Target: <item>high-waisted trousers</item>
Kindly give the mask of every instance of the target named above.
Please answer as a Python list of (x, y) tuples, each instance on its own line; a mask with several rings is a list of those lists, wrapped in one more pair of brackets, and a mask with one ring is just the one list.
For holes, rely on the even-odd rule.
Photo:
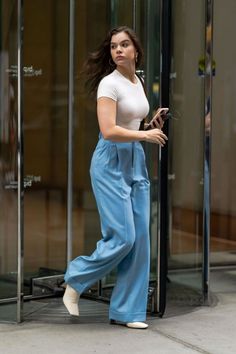
[(97, 247), (91, 256), (79, 256), (69, 263), (65, 276), (65, 281), (81, 294), (117, 266), (117, 275), (116, 284), (113, 290), (110, 303), (109, 318), (123, 322), (145, 321), (146, 317), (149, 277), (150, 255), (149, 227), (150, 201), (150, 184), (148, 178), (145, 160), (145, 156), (142, 146), (139, 142), (114, 142), (105, 140), (101, 135), (92, 158), (90, 172), (92, 185), (100, 216), (102, 237), (97, 243)]

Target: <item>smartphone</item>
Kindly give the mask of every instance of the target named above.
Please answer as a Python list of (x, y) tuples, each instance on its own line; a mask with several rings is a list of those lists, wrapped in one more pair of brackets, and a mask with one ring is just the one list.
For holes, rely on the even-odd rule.
[(167, 118), (168, 119), (169, 108), (161, 108), (159, 113), (160, 115), (164, 122)]
[[(171, 115), (169, 112), (169, 108), (160, 108), (159, 110), (159, 114), (161, 117), (164, 123)], [(151, 124), (151, 122), (146, 126), (145, 130), (148, 130), (153, 129), (153, 128)]]

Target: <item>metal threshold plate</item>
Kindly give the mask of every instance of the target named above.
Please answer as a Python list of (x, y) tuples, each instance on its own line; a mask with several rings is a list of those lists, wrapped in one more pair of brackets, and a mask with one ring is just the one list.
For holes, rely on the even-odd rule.
[(82, 324), (91, 323), (106, 323), (109, 321), (108, 314), (109, 309), (109, 305), (104, 303), (92, 300), (81, 298), (79, 303), (80, 305), (80, 316), (78, 317), (70, 316), (62, 302), (62, 297), (58, 298), (48, 298), (41, 300), (35, 300), (24, 303), (24, 321), (44, 322), (49, 323), (56, 323), (60, 324), (71, 323), (78, 323)]

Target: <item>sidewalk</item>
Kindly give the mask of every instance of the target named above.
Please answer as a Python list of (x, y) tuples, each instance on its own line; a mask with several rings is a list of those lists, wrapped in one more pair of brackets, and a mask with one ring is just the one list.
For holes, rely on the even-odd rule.
[[(68, 316), (62, 304), (60, 299), (40, 302), (41, 311), (32, 311), (28, 316), (25, 322), (19, 325), (0, 324), (0, 354), (46, 354), (50, 353), (57, 354), (85, 354), (89, 353), (108, 354), (128, 353), (143, 354), (155, 353), (160, 354), (190, 354), (195, 353), (228, 354), (236, 353), (236, 298), (235, 293), (217, 293), (218, 302), (212, 307), (198, 307), (189, 312), (182, 313), (178, 311), (179, 315), (171, 314), (161, 319), (152, 317), (148, 317), (149, 328), (145, 330), (135, 330), (120, 326), (108, 324), (107, 305), (81, 299), (81, 317), (74, 319)], [(83, 310), (90, 303), (90, 314)]]

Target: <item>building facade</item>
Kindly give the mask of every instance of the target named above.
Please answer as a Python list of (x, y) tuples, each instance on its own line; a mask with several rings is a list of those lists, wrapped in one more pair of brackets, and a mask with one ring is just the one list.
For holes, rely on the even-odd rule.
[[(62, 277), (68, 261), (78, 255), (91, 253), (101, 235), (99, 219), (91, 187), (89, 173), (90, 159), (98, 138), (98, 129), (95, 100), (87, 97), (80, 74), (84, 60), (100, 43), (109, 29), (119, 25), (127, 25), (135, 29), (141, 40), (145, 51), (145, 61), (139, 73), (144, 77), (152, 114), (158, 106), (169, 106), (173, 117), (164, 126), (169, 138), (168, 146), (162, 150), (149, 144), (145, 147), (151, 185), (151, 237), (150, 310), (162, 316), (168, 303), (194, 304), (211, 303), (211, 293), (224, 284), (218, 280), (223, 277), (233, 283), (236, 276), (236, 186), (235, 171), (236, 134), (235, 65), (236, 51), (234, 44), (236, 2), (227, 0), (222, 7), (222, 0), (58, 0), (0, 0), (0, 204), (0, 321), (21, 321), (24, 317), (23, 300), (53, 295)], [(86, 295), (101, 299), (108, 299), (116, 277), (115, 270), (92, 288)]]

